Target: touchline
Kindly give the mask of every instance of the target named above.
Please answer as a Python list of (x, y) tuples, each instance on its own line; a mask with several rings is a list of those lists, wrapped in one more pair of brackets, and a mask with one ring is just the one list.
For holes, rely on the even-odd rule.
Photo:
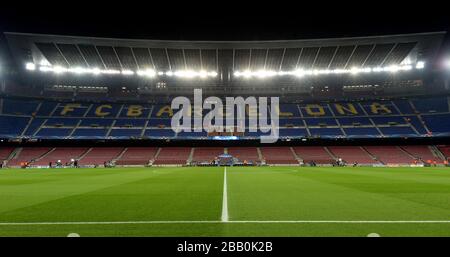
[[(225, 107), (220, 97), (210, 96), (203, 100), (202, 89), (194, 89), (194, 102), (193, 109), (190, 99), (184, 96), (180, 96), (173, 99), (171, 103), (171, 108), (178, 111), (174, 114), (171, 120), (171, 127), (174, 132), (202, 132), (203, 130), (207, 132), (222, 132), (227, 131), (242, 132), (246, 132), (246, 109), (248, 112), (248, 132), (261, 132), (260, 139), (260, 143), (275, 143), (279, 137), (279, 97), (270, 97), (270, 105), (267, 97), (248, 97), (244, 99), (243, 97), (225, 97)], [(202, 115), (204, 110), (210, 111), (206, 115)]]

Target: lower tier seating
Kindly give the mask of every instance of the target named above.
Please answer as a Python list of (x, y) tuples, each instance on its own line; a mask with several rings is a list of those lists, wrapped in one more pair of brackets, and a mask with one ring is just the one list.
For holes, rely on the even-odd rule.
[(292, 152), (290, 148), (291, 147), (260, 147), (261, 151), (264, 158), (267, 164), (298, 164), (298, 162)]
[(72, 159), (79, 160), (79, 165), (97, 165), (101, 166), (106, 162), (115, 161), (117, 165), (146, 165), (150, 163), (157, 165), (187, 165), (192, 152), (192, 163), (209, 162), (225, 152), (236, 158), (241, 162), (260, 163), (263, 159), (268, 164), (298, 164), (300, 158), (306, 164), (314, 163), (319, 164), (332, 164), (338, 159), (342, 159), (350, 165), (354, 163), (373, 165), (383, 164), (390, 165), (405, 165), (427, 163), (445, 164), (445, 158), (450, 158), (450, 146), (442, 145), (437, 147), (418, 145), (420, 146), (412, 145), (408, 146), (301, 146), (291, 147), (287, 146), (259, 147), (260, 154), (257, 147), (231, 147), (227, 148), (219, 147), (125, 147), (20, 147), (0, 147), (0, 161), (7, 160), (7, 167), (17, 167), (26, 162), (33, 166), (47, 166), (49, 162), (56, 163), (59, 159), (63, 164), (68, 163)]

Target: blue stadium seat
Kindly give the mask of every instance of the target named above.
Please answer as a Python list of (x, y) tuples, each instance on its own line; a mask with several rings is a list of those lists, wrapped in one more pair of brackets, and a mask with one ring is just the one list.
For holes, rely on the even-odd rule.
[(422, 117), (427, 126), (431, 131), (434, 134), (450, 134), (450, 114), (439, 114), (435, 115), (422, 115)]
[[(168, 110), (171, 110), (170, 107), (170, 105), (155, 105), (152, 112), (151, 117), (156, 118), (171, 118), (170, 113), (171, 115), (170, 111)], [(167, 109), (168, 112), (166, 112), (166, 107), (167, 108), (169, 108), (169, 109)], [(172, 113), (176, 113), (173, 110), (172, 111)]]
[(69, 136), (73, 129), (63, 128), (42, 128), (37, 132), (36, 137), (41, 138), (58, 138), (65, 137)]
[(306, 129), (296, 128), (283, 128), (279, 130), (279, 136), (282, 137), (304, 137), (308, 136), (307, 133)]
[(50, 116), (55, 109), (58, 104), (57, 102), (51, 102), (43, 101), (39, 109), (36, 114), (38, 116)]
[(424, 135), (428, 133), (427, 132), (425, 128), (418, 118), (417, 116), (405, 116), (405, 118), (409, 119), (409, 122), (419, 133)]
[(207, 133), (205, 131), (199, 132), (186, 132), (182, 131), (182, 132), (177, 133), (177, 138), (194, 138), (207, 137)]
[(109, 135), (107, 136), (114, 137), (119, 137), (117, 138), (126, 137), (140, 137), (142, 132), (142, 129), (112, 129)]
[(0, 117), (0, 135), (6, 137), (13, 137), (20, 136), (28, 123), (30, 118), (26, 117), (1, 116)]
[(151, 137), (155, 138), (166, 137), (170, 138), (175, 136), (175, 134), (173, 130), (169, 128), (170, 129), (146, 129), (144, 135), (147, 137)]
[(135, 127), (141, 127), (145, 126), (146, 120), (142, 119), (127, 119), (123, 118), (125, 119), (117, 119), (115, 125), (113, 126), (118, 127), (128, 127), (126, 126)]
[[(57, 117), (62, 117), (60, 116), (69, 117), (83, 117), (89, 108), (90, 104), (72, 103), (62, 103), (58, 106), (57, 106), (52, 116)], [(77, 105), (79, 106), (74, 106)]]
[(335, 116), (349, 116), (364, 115), (364, 111), (361, 109), (360, 105), (356, 102), (349, 102), (347, 103), (333, 103), (329, 104), (329, 105)]
[(106, 117), (111, 118), (116, 117), (120, 109), (121, 105), (115, 104), (93, 104), (89, 111), (87, 112), (85, 116), (88, 117)]
[(390, 115), (399, 114), (399, 113), (393, 104), (389, 101), (373, 101), (369, 102), (361, 102), (361, 106), (363, 107), (367, 114), (371, 116), (374, 115)]
[(137, 105), (141, 107), (140, 112), (136, 112), (141, 114), (137, 116), (133, 116), (134, 110), (135, 109), (130, 109), (130, 106), (132, 105), (124, 105), (122, 110), (119, 115), (120, 118), (129, 118), (131, 114), (131, 117), (140, 118), (147, 118), (151, 109), (152, 106), (150, 105)]
[(38, 106), (39, 102), (35, 101), (22, 100), (4, 99), (3, 100), (3, 108), (2, 110), (3, 114), (22, 115), (32, 115), (36, 110)]
[(409, 100), (395, 100), (394, 103), (398, 108), (402, 114), (414, 114), (415, 112), (412, 108), (410, 104)]
[(377, 129), (372, 127), (363, 127), (361, 128), (344, 128), (344, 130), (347, 136), (350, 137), (360, 137), (364, 138), (369, 137), (375, 137), (380, 136), (380, 135)]
[[(144, 136), (153, 138), (176, 137), (171, 128), (170, 110), (164, 109), (164, 105), (154, 106), (151, 119), (146, 119), (153, 106), (143, 103), (141, 118), (129, 117), (128, 112), (129, 105), (113, 104), (99, 111), (95, 109), (104, 104), (98, 103), (94, 104), (80, 103), (78, 107), (72, 103), (59, 103), (50, 101), (3, 99), (3, 111), (4, 115), (0, 115), (0, 135), (4, 137), (16, 137), (21, 135), (25, 128), (24, 136), (30, 137), (36, 134), (37, 138), (61, 138), (71, 136), (75, 138), (102, 138), (106, 137), (126, 139), (132, 137), (140, 137), (145, 126), (148, 121)], [(378, 130), (373, 125), (370, 119), (375, 123), (385, 136), (396, 137), (426, 135), (427, 131), (410, 104), (410, 100), (418, 111), (422, 111), (421, 115), (426, 125), (431, 131), (433, 136), (450, 136), (450, 116), (447, 98), (443, 97), (409, 100), (379, 101), (385, 107), (379, 107), (380, 114), (371, 114), (372, 102), (368, 101), (363, 103), (365, 109), (370, 115), (366, 116), (357, 102), (353, 102), (352, 108), (346, 103), (340, 103), (341, 107), (337, 107), (335, 103), (315, 105), (309, 105), (312, 114), (305, 114), (308, 104), (281, 104), (280, 111), (284, 113), (291, 112), (292, 116), (279, 118), (280, 137), (302, 137), (307, 136), (307, 131), (304, 127), (306, 123), (312, 136), (327, 137), (331, 138), (344, 136), (353, 137), (376, 137), (381, 136)], [(207, 137), (206, 132), (186, 133), (182, 132), (175, 135), (179, 138)], [(244, 137), (257, 137), (270, 133), (248, 132), (248, 127)], [(358, 115), (343, 114), (343, 109), (352, 109)], [(305, 117), (301, 118), (297, 107), (301, 107)], [(390, 110), (389, 114), (383, 116), (383, 108)], [(66, 115), (60, 114), (64, 110), (64, 106), (68, 106)], [(103, 112), (107, 112), (105, 117), (96, 117)], [(339, 123), (343, 128), (346, 134), (343, 134), (341, 128), (337, 128)], [(109, 135), (107, 133), (113, 124), (115, 124)], [(246, 125), (250, 122), (247, 116)], [(36, 116), (28, 123), (32, 116)], [(133, 113), (132, 108), (129, 113)]]
[(112, 124), (114, 120), (113, 119), (97, 118), (85, 118), (81, 120), (80, 126), (91, 127), (110, 127)]
[(77, 128), (72, 135), (72, 137), (89, 138), (104, 138), (106, 135), (108, 131), (108, 129), (100, 129), (82, 128)]
[(167, 127), (170, 127), (171, 125), (171, 119), (162, 119), (152, 118), (150, 119), (149, 120), (148, 127), (157, 127), (161, 125), (163, 125)]
[(279, 114), (280, 118), (297, 118), (301, 117), (299, 109), (297, 105), (293, 104), (280, 104), (280, 110)]
[(323, 126), (321, 125), (330, 126), (337, 126), (336, 120), (333, 118), (305, 118), (305, 123), (306, 121), (307, 126)]
[(299, 119), (294, 118), (290, 119), (279, 119), (279, 126), (282, 127), (292, 126), (299, 127), (304, 127), (304, 124), (303, 119)]
[(341, 129), (339, 128), (312, 128), (310, 129), (309, 129), (311, 136), (330, 137), (338, 136), (342, 136), (343, 135)]
[(31, 122), (24, 134), (26, 136), (30, 136), (34, 135), (34, 134), (41, 126), (44, 123), (45, 119), (43, 118), (34, 118)]
[(352, 118), (348, 117), (350, 118), (338, 118), (338, 120), (341, 126), (355, 126), (364, 125), (362, 126), (368, 125), (372, 125), (372, 124), (369, 118), (363, 117), (356, 117)]
[(371, 118), (373, 122), (377, 125), (384, 125), (401, 124), (407, 124), (407, 123), (404, 118), (399, 116), (385, 117), (381, 117), (377, 116), (379, 117), (373, 117)]
[[(299, 106), (304, 117), (326, 117), (333, 116), (330, 110), (327, 105), (323, 104), (310, 104), (312, 105), (305, 104), (301, 104), (303, 105), (299, 105)], [(309, 113), (308, 111), (309, 109)]]
[(424, 113), (445, 112), (449, 112), (449, 107), (448, 103), (447, 98), (441, 98), (443, 97), (439, 98), (421, 99), (416, 100), (412, 100), (413, 103), (417, 111)]
[(392, 136), (396, 137), (407, 136), (417, 136), (417, 135), (411, 127), (379, 127), (380, 131), (386, 136)]
[(77, 125), (79, 121), (79, 119), (69, 118), (49, 118), (45, 123), (44, 125), (47, 126), (60, 126), (73, 127)]

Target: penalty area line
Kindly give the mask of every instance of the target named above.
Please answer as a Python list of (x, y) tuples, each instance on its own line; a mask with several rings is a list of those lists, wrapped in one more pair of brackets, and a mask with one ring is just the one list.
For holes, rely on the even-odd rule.
[(74, 222), (0, 222), (0, 226), (16, 226), (39, 225), (117, 225), (124, 224), (122, 225), (131, 224), (209, 224), (232, 223), (277, 224), (290, 224), (294, 223), (301, 224), (327, 224), (331, 223), (338, 224), (428, 224), (433, 224), (450, 223), (450, 220), (278, 220), (280, 221), (274, 220), (240, 220), (227, 221), (219, 220), (205, 220), (179, 221), (173, 220), (175, 221), (103, 221), (90, 221), (82, 222), (84, 221)]

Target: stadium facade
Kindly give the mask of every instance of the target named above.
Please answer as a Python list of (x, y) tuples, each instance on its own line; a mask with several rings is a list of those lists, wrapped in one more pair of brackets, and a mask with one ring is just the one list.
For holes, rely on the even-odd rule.
[[(428, 33), (351, 38), (310, 40), (230, 42), (135, 40), (12, 33), (5, 33), (11, 65), (2, 75), (0, 106), (0, 135), (3, 145), (1, 158), (6, 166), (46, 166), (49, 162), (77, 160), (83, 165), (100, 165), (110, 161), (119, 165), (173, 165), (206, 164), (221, 155), (234, 156), (239, 164), (330, 165), (341, 161), (363, 165), (446, 165), (450, 150), (447, 145), (450, 132), (449, 73), (438, 63), (445, 32)], [(178, 132), (171, 129), (171, 119), (174, 113), (170, 106), (171, 100), (178, 96), (192, 97), (195, 89), (201, 89), (206, 96), (228, 97), (271, 96), (279, 97), (279, 141), (272, 145), (260, 144), (258, 140), (264, 133), (247, 131), (243, 133), (236, 132), (234, 127), (227, 127), (224, 132)]]

